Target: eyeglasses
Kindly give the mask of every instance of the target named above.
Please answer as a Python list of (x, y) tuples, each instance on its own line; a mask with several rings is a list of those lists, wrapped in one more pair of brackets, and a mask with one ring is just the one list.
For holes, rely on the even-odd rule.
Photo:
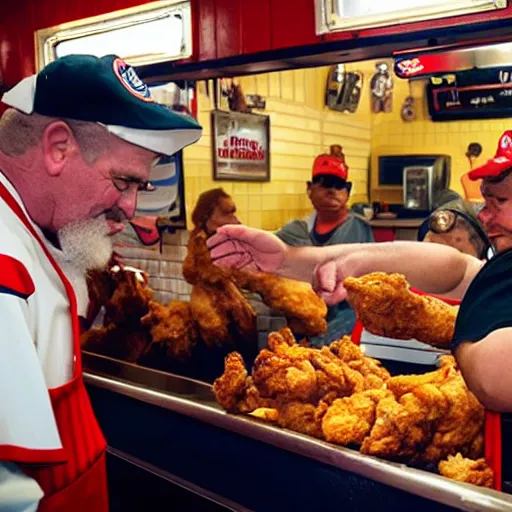
[(317, 184), (323, 188), (332, 188), (339, 191), (345, 189), (349, 188), (348, 183), (344, 180), (336, 176), (326, 175), (316, 176), (312, 179), (313, 184)]
[(112, 181), (117, 190), (121, 192), (125, 192), (135, 185), (138, 191), (152, 191), (156, 188), (148, 181), (141, 180), (137, 178), (133, 177), (113, 176)]

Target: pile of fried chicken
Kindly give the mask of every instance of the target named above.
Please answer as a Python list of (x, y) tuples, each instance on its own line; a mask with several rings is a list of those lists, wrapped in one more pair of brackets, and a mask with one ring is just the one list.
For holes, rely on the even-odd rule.
[(292, 430), (345, 446), (357, 447), (362, 453), (404, 462), (419, 467), (437, 464), (439, 472), (447, 477), (488, 487), (492, 486), (492, 471), (482, 458), (484, 445), (484, 409), (467, 387), (452, 356), (442, 356), (438, 370), (423, 375), (391, 376), (378, 360), (366, 357), (348, 336), (320, 349), (310, 348), (297, 344), (290, 330), (284, 329), (269, 335), (268, 348), (261, 351), (254, 362), (252, 373), (249, 377), (241, 356), (234, 351), (226, 357), (224, 374), (214, 382), (214, 392), (218, 402), (227, 412), (248, 414)]
[(324, 333), (327, 329), (326, 317), (327, 308), (323, 300), (318, 297), (309, 284), (264, 273), (250, 273), (239, 270), (225, 270), (213, 265), (206, 243), (206, 234), (200, 230), (191, 236), (188, 247), (188, 254), (183, 267), (183, 276), (193, 286), (190, 302), (172, 301), (166, 305), (153, 300), (151, 291), (147, 284), (147, 276), (130, 268), (117, 265), (107, 271), (92, 273), (89, 278), (90, 301), (103, 304), (105, 311), (104, 321), (102, 327), (90, 329), (82, 335), (82, 349), (133, 362), (154, 366), (154, 360), (164, 358), (185, 361), (193, 355), (194, 347), (201, 344), (209, 348), (224, 347), (242, 351), (249, 346), (254, 347), (252, 359), (257, 349), (256, 313), (241, 290), (260, 294), (264, 303), (273, 310), (287, 318), (290, 326), (301, 335), (314, 336)]

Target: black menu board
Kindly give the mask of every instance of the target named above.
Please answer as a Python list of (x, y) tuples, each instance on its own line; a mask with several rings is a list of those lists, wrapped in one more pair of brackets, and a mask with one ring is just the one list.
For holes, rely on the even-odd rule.
[(499, 118), (512, 117), (512, 67), (478, 69), (454, 73), (448, 73), (441, 76), (431, 77), (426, 87), (429, 113), (433, 121)]

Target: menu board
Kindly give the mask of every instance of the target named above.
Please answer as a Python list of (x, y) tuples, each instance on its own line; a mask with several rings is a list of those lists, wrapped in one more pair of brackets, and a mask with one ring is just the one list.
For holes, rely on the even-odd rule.
[(427, 96), (430, 115), (433, 121), (470, 119), (503, 118), (512, 117), (512, 67), (500, 67), (502, 68), (482, 69), (473, 70), (431, 77), (427, 86)]

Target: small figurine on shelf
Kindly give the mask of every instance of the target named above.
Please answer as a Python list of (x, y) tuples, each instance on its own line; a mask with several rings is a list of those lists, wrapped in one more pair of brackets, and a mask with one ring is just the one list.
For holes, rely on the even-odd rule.
[(223, 96), (227, 97), (229, 108), (231, 111), (247, 113), (251, 113), (251, 108), (248, 107), (241, 85), (232, 78), (230, 84), (228, 85), (226, 80), (221, 80), (221, 90)]
[[(330, 155), (339, 159), (342, 163), (346, 165), (345, 158), (345, 157), (342, 146), (338, 144), (335, 144), (330, 146)], [(348, 171), (348, 166), (347, 169)]]
[(376, 65), (377, 72), (372, 77), (370, 86), (371, 94), (371, 98), (372, 112), (376, 113), (383, 112), (388, 113), (392, 111), (392, 103), (393, 81), (387, 62), (378, 62)]

